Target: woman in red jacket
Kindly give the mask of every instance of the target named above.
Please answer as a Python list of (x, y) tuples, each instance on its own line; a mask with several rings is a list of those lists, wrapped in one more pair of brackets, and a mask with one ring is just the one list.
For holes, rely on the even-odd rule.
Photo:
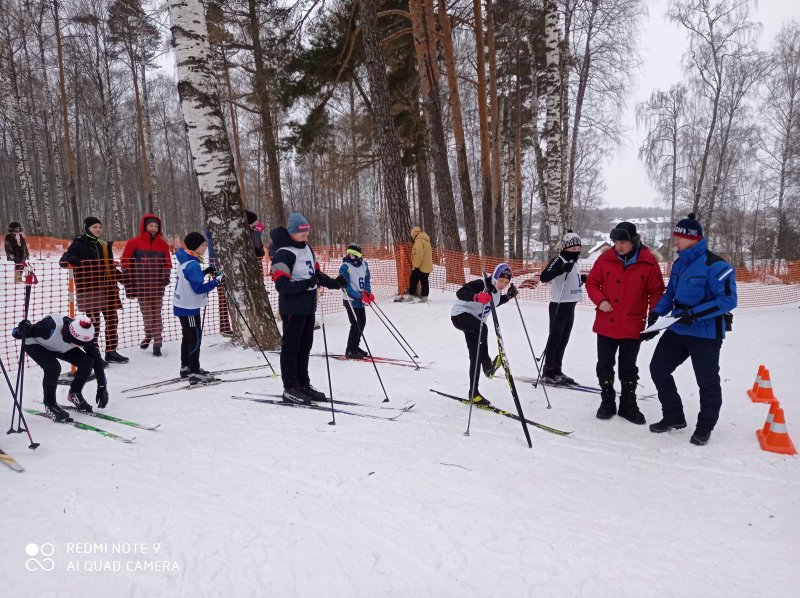
[(153, 341), (153, 355), (157, 357), (161, 356), (163, 326), (161, 313), (165, 288), (170, 282), (170, 274), (172, 265), (170, 248), (162, 236), (160, 218), (153, 214), (145, 214), (140, 221), (140, 234), (127, 242), (121, 260), (125, 278), (126, 293), (129, 298), (137, 298), (144, 323), (144, 337), (139, 346), (145, 351)]
[(619, 377), (622, 387), (618, 414), (632, 423), (645, 424), (645, 418), (638, 408), (635, 394), (638, 377), (636, 362), (641, 341), (640, 332), (644, 329), (648, 314), (659, 300), (665, 289), (662, 273), (656, 259), (647, 247), (642, 244), (634, 224), (622, 221), (612, 230), (610, 236), (615, 248), (610, 248), (598, 258), (590, 272), (585, 285), (588, 296), (597, 307), (593, 330), (597, 335), (598, 360), (596, 370), (601, 390), (601, 403), (596, 416), (601, 419), (611, 419), (617, 412), (613, 382), (616, 355), (619, 350)]

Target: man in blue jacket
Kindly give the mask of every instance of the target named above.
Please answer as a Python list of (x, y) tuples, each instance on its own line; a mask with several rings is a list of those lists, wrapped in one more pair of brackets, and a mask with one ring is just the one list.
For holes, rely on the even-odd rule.
[[(673, 234), (679, 256), (674, 264), (666, 291), (649, 316), (647, 325), (652, 325), (660, 316), (669, 315), (680, 318), (665, 331), (656, 348), (650, 364), (651, 376), (657, 388), (663, 416), (661, 421), (650, 426), (651, 432), (660, 433), (673, 429), (681, 429), (687, 426), (682, 404), (672, 374), (687, 358), (691, 358), (700, 394), (700, 410), (695, 431), (691, 438), (691, 444), (706, 445), (718, 420), (722, 399), (719, 372), (719, 357), (725, 331), (730, 329), (730, 311), (737, 306), (737, 298), (734, 268), (719, 256), (709, 251), (703, 235), (702, 227), (693, 213), (676, 224)], [(648, 341), (653, 332), (642, 337)]]

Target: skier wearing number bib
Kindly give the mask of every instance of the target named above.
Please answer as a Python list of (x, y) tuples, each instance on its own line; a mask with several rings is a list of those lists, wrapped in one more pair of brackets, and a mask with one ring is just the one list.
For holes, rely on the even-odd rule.
[[(464, 333), (469, 355), (469, 395), (477, 405), (490, 405), (490, 401), (481, 395), (479, 388), (479, 376), (476, 369), (478, 362), (487, 378), (491, 378), (501, 365), (499, 356), (493, 360), (489, 357), (487, 340), (488, 330), (485, 321), (491, 311), (490, 300), (496, 306), (500, 306), (517, 296), (518, 289), (511, 283), (512, 272), (508, 264), (501, 263), (494, 270), (490, 277), (471, 281), (462, 286), (456, 293), (458, 300), (453, 306), (451, 312), (451, 321), (456, 328)], [(500, 292), (509, 287), (505, 296)]]
[(353, 243), (348, 246), (339, 274), (346, 282), (345, 289), (350, 300), (342, 300), (351, 325), (348, 337), (345, 357), (352, 359), (363, 359), (369, 354), (360, 348), (360, 341), (366, 322), (366, 311), (365, 307), (374, 301), (374, 296), (371, 291), (370, 275), (369, 266), (363, 257), (361, 245)]
[(314, 401), (326, 401), (326, 396), (311, 385), (308, 370), (309, 357), (313, 344), (314, 319), (317, 306), (317, 291), (319, 285), (332, 289), (344, 288), (345, 282), (341, 276), (334, 279), (321, 272), (311, 247), (307, 242), (311, 227), (307, 220), (299, 213), (291, 213), (286, 227), (277, 227), (270, 232), (271, 244), (268, 252), (272, 257), (271, 266), (272, 278), (279, 297), (279, 312), (281, 316), (283, 337), (280, 360), (284, 389), (282, 397), (284, 401), (307, 405)]

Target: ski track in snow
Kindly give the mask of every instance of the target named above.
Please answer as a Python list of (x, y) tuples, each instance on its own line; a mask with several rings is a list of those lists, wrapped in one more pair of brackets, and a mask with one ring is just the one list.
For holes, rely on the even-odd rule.
[[(762, 426), (769, 407), (750, 403), (746, 395), (760, 362), (768, 366), (796, 445), (800, 446), (798, 338), (780, 333), (799, 329), (798, 305), (736, 311), (734, 330), (722, 347), (723, 409), (708, 447), (689, 445), (699, 396), (688, 362), (675, 374), (690, 426), (661, 436), (616, 417), (605, 423), (594, 418), (599, 396), (563, 390), (549, 392), (553, 409), (547, 410), (541, 389), (517, 383), (527, 418), (575, 433), (566, 439), (530, 427), (533, 449), (527, 449), (519, 422), (474, 409), (470, 437), (465, 437), (468, 407), (428, 392), (429, 387), (463, 395), (468, 362), (463, 337), (448, 321), (452, 294), (434, 291), (429, 304), (385, 304), (384, 309), (431, 368), (420, 370), (377, 364), (394, 407), (414, 399), (416, 407), (392, 423), (337, 414), (335, 428), (328, 413), (227, 399), (232, 393), (281, 391), (280, 379), (262, 378), (135, 399), (120, 393), (122, 389), (176, 375), (178, 343), (169, 343), (170, 356), (157, 360), (133, 347), (125, 351), (132, 363), (109, 369), (110, 414), (149, 424), (162, 423), (158, 431), (139, 430), (86, 416), (78, 419), (137, 440), (131, 446), (29, 416), (38, 451), (28, 451), (25, 436), (0, 436), (0, 445), (27, 469), (23, 474), (0, 470), (3, 512), (0, 518), (0, 570), (4, 596), (286, 596), (299, 597), (614, 596), (719, 596), (792, 595), (800, 580), (800, 460), (760, 451), (754, 432)], [(380, 405), (383, 395), (371, 364), (330, 360), (335, 397)], [(579, 305), (564, 370), (584, 384), (594, 384), (595, 348), (591, 309)], [(514, 374), (535, 377), (535, 369), (514, 305), (498, 309)], [(209, 335), (200, 360), (208, 370), (262, 363), (260, 353), (237, 349)], [(67, 554), (69, 543), (160, 543), (158, 555)], [(376, 355), (406, 358), (372, 312), (368, 314), (367, 337)], [(546, 341), (547, 304), (520, 303), (537, 353)], [(25, 545), (53, 543), (55, 571), (26, 571)], [(494, 380), (481, 380), (481, 389), (498, 407), (515, 410), (501, 371)], [(343, 349), (348, 324), (343, 313), (325, 317), (330, 351)], [(128, 572), (125, 563), (135, 559), (176, 561), (179, 572)], [(653, 392), (647, 365), (657, 342), (644, 343), (639, 358), (642, 393)], [(312, 382), (327, 393), (325, 359), (311, 357)], [(26, 371), (26, 404), (39, 395), (39, 369)], [(639, 404), (649, 423), (660, 419), (660, 404), (655, 398)], [(121, 561), (122, 571), (84, 571), (85, 563)], [(314, 352), (322, 351), (321, 331), (316, 334)], [(77, 561), (80, 571), (68, 571), (69, 561)], [(59, 387), (59, 400), (65, 401), (66, 387)], [(84, 394), (93, 398), (93, 381)]]

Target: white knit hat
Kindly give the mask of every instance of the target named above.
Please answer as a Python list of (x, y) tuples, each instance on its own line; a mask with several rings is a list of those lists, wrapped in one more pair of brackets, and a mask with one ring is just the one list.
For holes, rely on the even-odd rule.
[(573, 230), (568, 230), (564, 236), (562, 242), (563, 248), (567, 248), (575, 246), (582, 246), (582, 241), (580, 236), (572, 231)]

